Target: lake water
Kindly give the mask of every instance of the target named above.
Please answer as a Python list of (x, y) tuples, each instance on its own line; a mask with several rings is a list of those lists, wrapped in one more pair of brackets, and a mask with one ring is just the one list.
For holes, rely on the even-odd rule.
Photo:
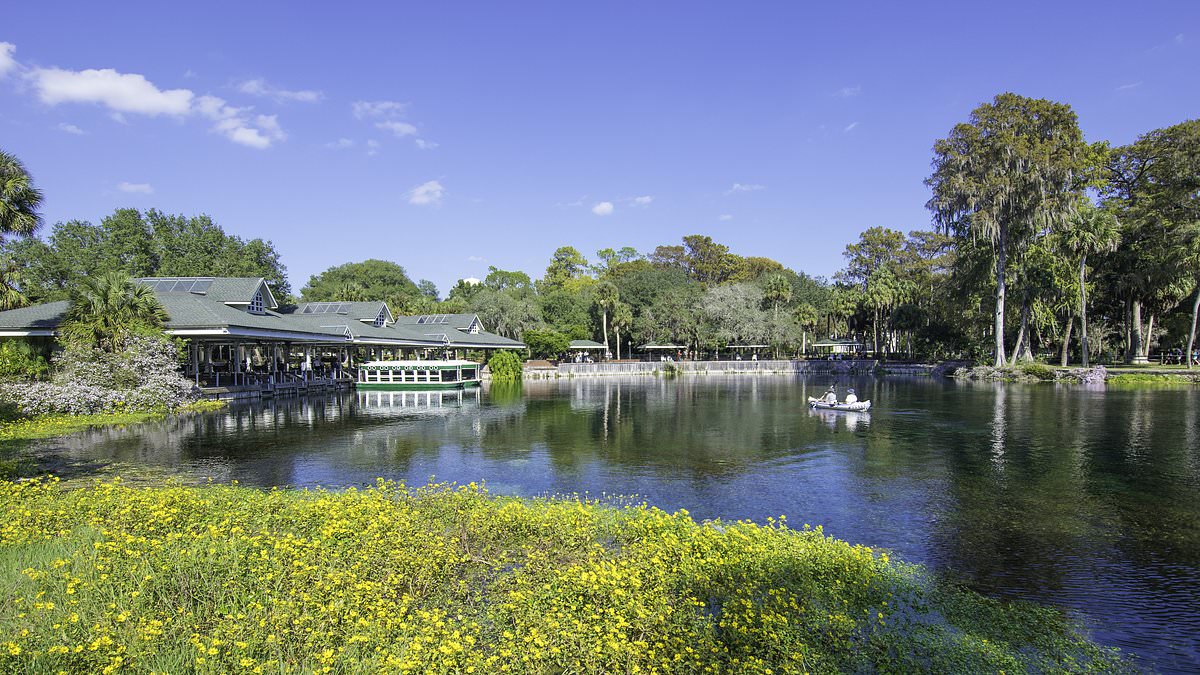
[(967, 384), (915, 378), (842, 380), (875, 405), (869, 414), (808, 411), (804, 401), (829, 385), (829, 379), (780, 376), (697, 377), (686, 378), (578, 379), (527, 383), (522, 391), (494, 390), (461, 394), (347, 394), (240, 405), (225, 412), (39, 442), (33, 450), (85, 468), (114, 462), (126, 469), (162, 471), (262, 486), (371, 485), (380, 476), (419, 485), (429, 480), (484, 481), (493, 492), (527, 495), (578, 493), (636, 496), (666, 510), (685, 508), (697, 519), (754, 519), (785, 515), (794, 528), (810, 523), (843, 540), (886, 548), (995, 597), (1022, 598), (1060, 606), (1085, 623), (1096, 640), (1135, 653), (1149, 669), (1200, 672), (1200, 388), (1094, 389), (1067, 386)]

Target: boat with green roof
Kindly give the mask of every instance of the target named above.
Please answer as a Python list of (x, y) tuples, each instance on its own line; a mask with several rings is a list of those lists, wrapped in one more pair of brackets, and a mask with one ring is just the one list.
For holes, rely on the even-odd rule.
[(380, 390), (403, 391), (471, 388), (481, 386), (481, 366), (477, 362), (464, 360), (395, 360), (391, 361), (372, 361), (359, 366), (356, 388), (360, 390)]

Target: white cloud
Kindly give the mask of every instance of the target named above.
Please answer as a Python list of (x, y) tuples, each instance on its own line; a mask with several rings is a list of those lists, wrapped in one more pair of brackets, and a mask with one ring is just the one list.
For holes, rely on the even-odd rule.
[(844, 127), (843, 132), (848, 133), (855, 129), (859, 124), (859, 122), (855, 121)]
[(398, 137), (402, 137), (417, 134), (417, 128), (413, 125), (409, 123), (396, 120), (388, 120), (374, 124), (377, 128), (389, 131)]
[(846, 98), (858, 96), (862, 92), (862, 88), (859, 84), (854, 86), (848, 86), (840, 88), (833, 93), (834, 97)]
[(307, 103), (316, 103), (324, 98), (324, 93), (314, 90), (288, 90), (271, 85), (263, 79), (259, 78), (245, 81), (240, 84), (238, 88), (241, 92), (249, 95), (270, 98), (279, 103), (293, 101)]
[(367, 152), (368, 156), (372, 156), (377, 155), (381, 144), (377, 140), (371, 139), (366, 142)]
[(648, 206), (652, 203), (654, 196), (646, 195), (633, 198), (632, 202), (634, 206), (639, 206), (643, 207)]
[(13, 56), (16, 50), (16, 46), (7, 42), (0, 42), (0, 77), (4, 76), (18, 67), (18, 63)]
[(336, 141), (330, 142), (325, 144), (325, 147), (332, 149), (347, 149), (355, 146), (355, 142), (351, 139), (342, 137)]
[(734, 183), (730, 189), (725, 192), (725, 195), (730, 195), (740, 193), (765, 190), (766, 186), (758, 184), (748, 184)]
[(730, 214), (723, 214), (718, 217), (719, 222), (720, 221), (731, 221), (734, 217)]
[[(29, 69), (26, 76), (40, 100), (47, 105), (55, 106), (64, 103), (97, 104), (107, 108), (109, 117), (120, 124), (128, 124), (128, 115), (187, 117), (195, 114), (213, 121), (212, 130), (239, 144), (261, 149), (288, 138), (275, 115), (252, 115), (253, 107), (237, 107), (229, 105), (221, 98), (209, 95), (198, 96), (189, 89), (161, 89), (140, 74), (119, 72), (113, 69), (88, 69), (76, 71), (53, 67)], [(16, 48), (8, 43), (0, 43), (0, 74), (19, 66), (11, 57)], [(83, 134), (78, 127), (64, 123), (57, 127), (66, 133)]]
[(187, 69), (182, 76), (186, 79), (190, 79), (196, 77), (197, 73), (191, 69)]
[(287, 136), (279, 124), (276, 115), (257, 115), (252, 119), (250, 115), (251, 108), (230, 106), (222, 98), (207, 95), (196, 98), (195, 110), (201, 115), (214, 121), (213, 131), (221, 134), (235, 143), (258, 149), (265, 149), (271, 146), (273, 142), (285, 140)]
[(1128, 91), (1140, 87), (1143, 83), (1140, 81), (1137, 82), (1120, 85), (1115, 88), (1116, 91)]
[(354, 116), (359, 119), (386, 117), (392, 117), (403, 114), (406, 110), (409, 104), (393, 101), (356, 101), (352, 103), (352, 108)]
[(60, 123), (56, 127), (63, 132), (75, 135), (83, 135), (86, 133), (81, 128), (73, 124), (65, 123)]
[(435, 149), (440, 145), (436, 142), (425, 140), (426, 139), (417, 138), (415, 141), (416, 147), (423, 150)]
[(486, 258), (480, 256), (472, 255), (467, 258), (467, 261), (472, 262), (486, 262)]
[(118, 113), (131, 113), (152, 116), (163, 115), (184, 116), (189, 112), (194, 93), (186, 89), (160, 90), (140, 74), (120, 73), (112, 69), (73, 71), (56, 68), (36, 68), (30, 74), (42, 102), (52, 105), (63, 103), (99, 103)]
[(415, 205), (440, 205), (445, 191), (443, 186), (436, 179), (415, 187), (406, 194), (409, 203)]
[(117, 189), (121, 192), (139, 194), (154, 194), (154, 189), (149, 183), (138, 183), (122, 182), (117, 185)]
[(600, 216), (605, 216), (613, 214), (614, 206), (612, 202), (606, 201), (595, 203), (591, 210), (593, 214)]

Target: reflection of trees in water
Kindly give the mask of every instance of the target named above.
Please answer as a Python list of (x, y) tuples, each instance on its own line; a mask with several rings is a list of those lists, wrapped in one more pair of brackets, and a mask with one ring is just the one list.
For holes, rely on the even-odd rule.
[(597, 378), (525, 383), (526, 407), (523, 417), (487, 424), (481, 446), (488, 454), (504, 454), (516, 447), (529, 448), (544, 446), (555, 470), (576, 472), (589, 463), (600, 461), (642, 471), (648, 470), (701, 479), (739, 474), (754, 464), (797, 451), (812, 436), (805, 429), (820, 422), (808, 418), (803, 395), (797, 398), (795, 387), (809, 386), (792, 378), (720, 377), (713, 376), (673, 379), (641, 378), (632, 381), (619, 378)]
[[(1168, 403), (1156, 392), (1082, 392), (1068, 387), (999, 385), (991, 396), (990, 420), (977, 413), (980, 432), (973, 442), (968, 431), (945, 452), (948, 493), (954, 501), (934, 530), (935, 547), (944, 557), (943, 566), (959, 571), (983, 590), (1027, 591), (1036, 596), (1070, 585), (1076, 588), (1090, 583), (1098, 560), (1138, 560), (1149, 551), (1162, 552), (1164, 542), (1180, 561), (1197, 561), (1197, 473), (1185, 458), (1193, 453), (1179, 430), (1178, 414), (1196, 414), (1197, 401)], [(988, 398), (987, 387), (964, 386), (963, 397)], [(965, 404), (961, 413), (968, 416), (987, 407)], [(1163, 521), (1170, 522), (1175, 534), (1164, 533)]]

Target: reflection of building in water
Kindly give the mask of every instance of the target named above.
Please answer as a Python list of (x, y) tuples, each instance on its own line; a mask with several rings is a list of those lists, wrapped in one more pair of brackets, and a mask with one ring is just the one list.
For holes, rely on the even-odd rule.
[(357, 403), (360, 408), (455, 408), (480, 404), (481, 388), (461, 389), (445, 391), (357, 391)]

